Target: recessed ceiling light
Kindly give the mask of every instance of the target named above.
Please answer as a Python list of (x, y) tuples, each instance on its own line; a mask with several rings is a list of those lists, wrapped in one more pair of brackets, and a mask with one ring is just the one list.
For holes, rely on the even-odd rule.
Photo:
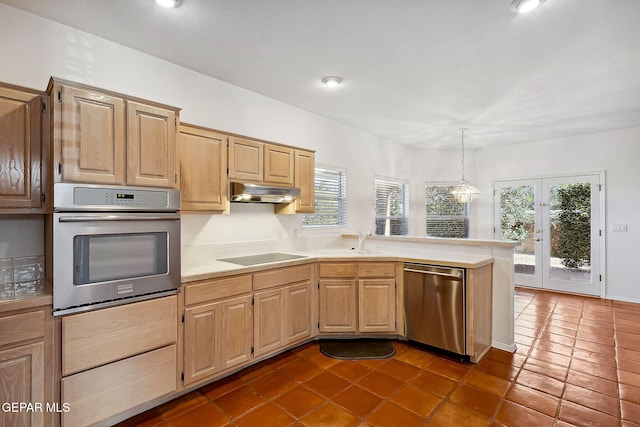
[(521, 13), (519, 14), (527, 13), (531, 11), (541, 5), (545, 0), (513, 0), (511, 4), (511, 10), (516, 13)]
[(163, 7), (172, 8), (178, 7), (179, 5), (179, 0), (155, 0), (157, 4)]
[(322, 83), (326, 86), (331, 87), (335, 87), (341, 84), (343, 79), (337, 76), (327, 76), (322, 79)]

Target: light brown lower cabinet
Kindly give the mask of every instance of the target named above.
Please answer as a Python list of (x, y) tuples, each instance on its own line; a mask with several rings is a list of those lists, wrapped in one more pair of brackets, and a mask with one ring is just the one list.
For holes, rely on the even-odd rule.
[(61, 384), (62, 402), (69, 404), (69, 412), (62, 412), (62, 425), (66, 427), (85, 426), (102, 421), (142, 404), (171, 393), (177, 389), (176, 375), (176, 344), (168, 346), (63, 378)]
[(37, 342), (0, 351), (0, 404), (22, 404), (42, 405), (38, 408), (34, 406), (32, 411), (13, 409), (0, 411), (0, 425), (13, 427), (44, 426), (45, 399), (44, 342)]
[(360, 279), (358, 282), (358, 300), (359, 304), (358, 309), (358, 332), (396, 332), (396, 286), (395, 279)]
[(68, 405), (68, 412), (62, 412), (61, 420), (63, 426), (84, 426), (96, 423), (108, 423), (109, 419), (134, 409), (138, 406), (177, 391), (177, 296), (169, 296), (160, 298), (66, 316), (60, 321), (62, 358), (61, 403)]
[(255, 356), (259, 357), (276, 352), (293, 343), (311, 337), (311, 280), (313, 276), (311, 263), (302, 265), (271, 270), (254, 274), (253, 286), (254, 290), (254, 348)]
[(220, 279), (206, 280), (184, 285), (185, 304), (184, 321), (184, 335), (183, 380), (184, 386), (190, 386), (210, 379), (224, 371), (237, 367), (252, 360), (253, 326), (253, 319), (251, 299), (251, 275), (239, 275)]
[(319, 333), (349, 333), (388, 332), (393, 333), (397, 331), (397, 300), (395, 263), (389, 262), (328, 262), (319, 264)]
[(0, 405), (31, 405), (22, 409), (11, 406), (0, 409), (0, 426), (31, 427), (50, 425), (53, 414), (47, 404), (54, 401), (52, 382), (53, 373), (51, 365), (48, 361), (52, 356), (50, 327), (52, 319), (50, 312), (51, 305), (0, 313)]
[(308, 280), (302, 283), (254, 293), (254, 351), (256, 357), (277, 351), (289, 344), (311, 337), (311, 299), (310, 284)]

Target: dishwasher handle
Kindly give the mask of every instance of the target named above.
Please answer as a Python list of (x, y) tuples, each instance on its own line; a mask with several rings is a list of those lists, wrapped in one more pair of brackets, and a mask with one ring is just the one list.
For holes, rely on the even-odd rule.
[(405, 273), (406, 272), (417, 273), (431, 275), (447, 277), (458, 279), (462, 279), (462, 274), (458, 273), (445, 273), (436, 271), (420, 270), (408, 268), (404, 268)]

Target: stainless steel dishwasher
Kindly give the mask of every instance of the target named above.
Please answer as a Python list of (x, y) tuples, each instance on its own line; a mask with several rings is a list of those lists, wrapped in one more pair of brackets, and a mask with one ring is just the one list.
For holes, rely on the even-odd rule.
[(466, 312), (465, 269), (410, 263), (404, 263), (404, 296), (407, 338), (411, 340), (461, 355), (466, 355), (466, 328), (465, 316)]

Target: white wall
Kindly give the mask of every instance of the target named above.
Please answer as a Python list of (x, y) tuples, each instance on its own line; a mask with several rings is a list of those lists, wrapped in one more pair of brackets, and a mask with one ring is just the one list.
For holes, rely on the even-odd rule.
[[(181, 121), (254, 137), (316, 150), (316, 163), (347, 169), (349, 199), (348, 226), (337, 232), (374, 229), (374, 211), (361, 208), (373, 204), (373, 177), (377, 174), (405, 179), (409, 178), (410, 170), (404, 166), (407, 149), (381, 140), (372, 135), (176, 65), (34, 15), (0, 4), (0, 57), (4, 59), (0, 72), (0, 81), (42, 90), (46, 88), (50, 76), (57, 77), (175, 106), (181, 107)], [(229, 216), (186, 216), (183, 222), (185, 244), (209, 244), (250, 239), (259, 241), (301, 235), (301, 216), (275, 217), (272, 207), (234, 205)]]
[[(605, 222), (602, 227), (606, 243), (606, 265), (604, 271), (606, 298), (640, 302), (640, 287), (633, 273), (637, 257), (637, 244), (640, 240), (640, 168), (637, 163), (640, 158), (640, 128), (622, 130), (507, 146), (501, 146), (482, 149), (475, 152), (476, 174), (475, 183), (486, 196), (475, 202), (477, 230), (477, 238), (492, 238), (493, 221), (491, 192), (493, 181), (503, 179), (541, 177), (577, 173), (605, 171)], [(624, 233), (611, 233), (611, 224), (627, 224), (628, 231)]]

